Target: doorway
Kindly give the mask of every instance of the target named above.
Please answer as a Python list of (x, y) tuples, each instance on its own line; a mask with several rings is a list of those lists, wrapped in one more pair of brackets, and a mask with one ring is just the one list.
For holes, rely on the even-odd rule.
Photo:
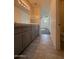
[(50, 34), (50, 21), (48, 16), (44, 16), (41, 18), (40, 29), (40, 33), (43, 34)]

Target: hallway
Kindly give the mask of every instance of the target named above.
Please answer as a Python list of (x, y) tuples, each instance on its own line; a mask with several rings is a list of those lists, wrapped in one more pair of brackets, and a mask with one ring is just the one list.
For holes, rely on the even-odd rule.
[(58, 51), (53, 48), (53, 46), (52, 42), (50, 38), (50, 35), (46, 34), (41, 34), (40, 37), (38, 37), (25, 49), (21, 55), (18, 56), (21, 58), (15, 58), (18, 59), (64, 59), (64, 52), (62, 51)]
[(41, 30), (40, 28), (40, 33), (43, 34), (50, 34), (50, 31), (46, 28), (42, 28)]

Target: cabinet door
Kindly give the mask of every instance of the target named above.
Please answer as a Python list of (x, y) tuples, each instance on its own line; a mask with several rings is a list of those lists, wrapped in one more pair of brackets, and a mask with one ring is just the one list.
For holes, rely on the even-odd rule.
[(34, 38), (34, 31), (33, 30), (34, 30), (32, 26), (32, 30), (31, 36), (32, 34), (32, 41)]
[(25, 31), (23, 34), (22, 32), (22, 39), (23, 37), (22, 41), (23, 45), (22, 44), (23, 50), (25, 48), (28, 43), (27, 42), (27, 36)]
[(18, 34), (14, 36), (14, 53), (15, 55), (19, 54), (22, 50), (22, 35), (20, 34)]
[(23, 48), (24, 48), (30, 43), (32, 38), (31, 39), (31, 35), (29, 31), (28, 32), (24, 32), (22, 36), (23, 38)]

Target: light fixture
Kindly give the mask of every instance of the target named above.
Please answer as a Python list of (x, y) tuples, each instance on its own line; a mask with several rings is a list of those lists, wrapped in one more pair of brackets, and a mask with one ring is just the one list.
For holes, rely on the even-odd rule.
[(18, 3), (26, 9), (30, 10), (30, 6), (26, 3), (25, 2), (24, 0), (18, 0)]

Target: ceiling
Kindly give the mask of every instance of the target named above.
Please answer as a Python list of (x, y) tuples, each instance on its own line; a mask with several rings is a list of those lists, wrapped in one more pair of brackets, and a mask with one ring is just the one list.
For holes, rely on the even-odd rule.
[(41, 12), (41, 16), (48, 16), (49, 15), (50, 7), (50, 0), (26, 0), (30, 2), (30, 5), (31, 3), (33, 7), (38, 7), (39, 8)]
[(40, 1), (42, 0), (26, 0), (30, 2), (28, 3), (31, 3), (33, 7), (40, 7)]
[[(32, 7), (36, 8), (40, 8), (39, 9), (41, 13), (40, 13), (42, 17), (45, 16), (49, 16), (50, 6), (50, 0), (24, 0), (27, 1), (32, 5)], [(14, 1), (16, 2), (17, 0)], [(17, 3), (17, 5), (18, 5), (18, 4)]]

